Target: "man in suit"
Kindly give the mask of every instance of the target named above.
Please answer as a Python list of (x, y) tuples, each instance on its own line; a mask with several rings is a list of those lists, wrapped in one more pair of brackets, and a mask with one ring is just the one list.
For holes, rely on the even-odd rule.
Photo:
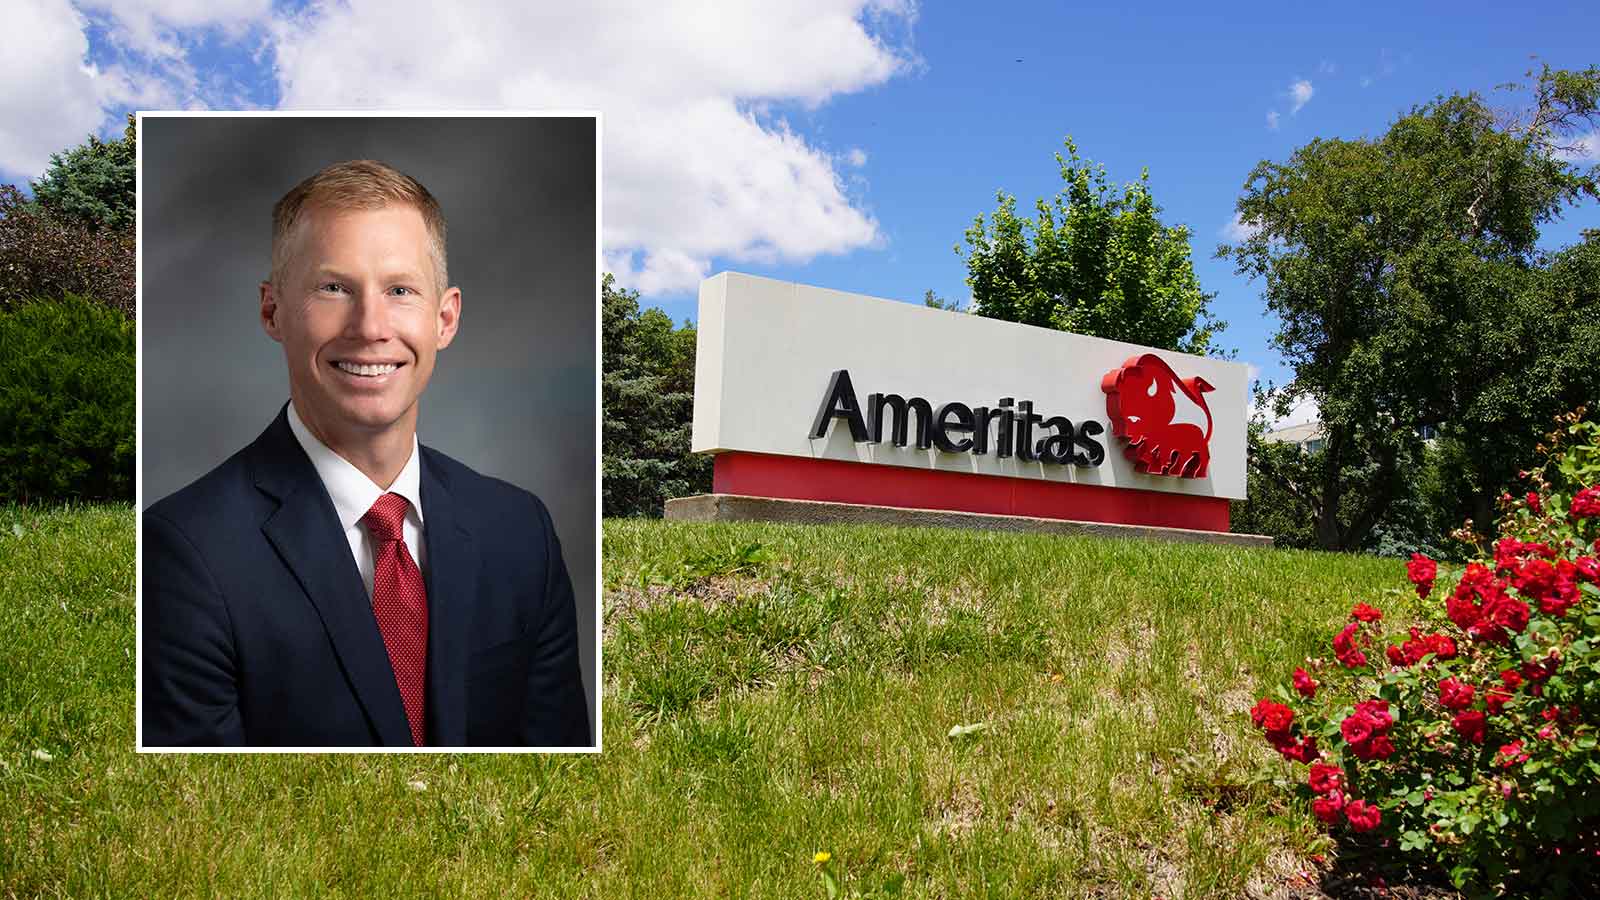
[(588, 746), (591, 736), (578, 662), (575, 598), (549, 514), (535, 495), (482, 474), (416, 441), (418, 406), (439, 352), (450, 344), (460, 323), (461, 291), (448, 285), (444, 219), (436, 201), (420, 183), (380, 162), (356, 161), (332, 165), (293, 188), (273, 209), (272, 273), (259, 287), (261, 325), (285, 350), (291, 399), (258, 439), (199, 480), (152, 506), (143, 516), (142, 737), (144, 746)]

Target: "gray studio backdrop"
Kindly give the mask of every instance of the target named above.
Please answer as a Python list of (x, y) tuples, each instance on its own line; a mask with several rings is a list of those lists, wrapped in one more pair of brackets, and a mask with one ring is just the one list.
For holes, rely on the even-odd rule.
[(596, 497), (596, 124), (593, 118), (281, 118), (147, 118), (143, 118), (141, 185), (141, 499), (145, 508), (206, 473), (260, 435), (289, 396), (282, 348), (264, 333), (258, 321), (258, 285), (270, 270), (271, 208), (295, 184), (330, 163), (357, 158), (379, 159), (420, 180), (437, 198), (447, 219), (450, 279), (463, 293), (460, 333), (439, 358), (420, 407), (419, 439), (485, 474), (498, 477), (538, 494), (551, 510), (576, 591), (583, 675), (596, 740), (602, 724), (595, 718)]

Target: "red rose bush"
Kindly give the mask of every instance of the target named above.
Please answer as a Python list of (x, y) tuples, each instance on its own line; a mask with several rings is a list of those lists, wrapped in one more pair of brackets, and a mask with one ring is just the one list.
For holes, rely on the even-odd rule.
[[(1334, 828), (1389, 839), (1401, 852), (1426, 854), (1446, 866), (1457, 885), (1499, 890), (1533, 879), (1554, 891), (1588, 884), (1600, 869), (1600, 499), (1600, 426), (1581, 420), (1581, 412), (1563, 419), (1573, 440), (1555, 450), (1543, 470), (1528, 475), (1537, 489), (1520, 498), (1503, 496), (1498, 538), (1479, 548), (1479, 556), (1453, 571), (1418, 553), (1405, 566), (1415, 594), (1394, 592), (1388, 608), (1359, 602), (1326, 646), (1332, 659), (1312, 658), (1293, 671), (1291, 685), (1256, 703), (1250, 718), (1278, 754), (1307, 768), (1297, 788), (1316, 817)], [(1414, 619), (1401, 634), (1386, 634), (1385, 613)]]

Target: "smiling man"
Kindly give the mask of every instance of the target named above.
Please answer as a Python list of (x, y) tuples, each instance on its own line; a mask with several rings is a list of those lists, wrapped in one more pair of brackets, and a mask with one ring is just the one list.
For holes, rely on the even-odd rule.
[(416, 434), (420, 402), (440, 353), (451, 344), (461, 320), (462, 292), (448, 283), (445, 218), (433, 196), (417, 181), (380, 162), (364, 160), (331, 165), (294, 187), (274, 208), (271, 272), (259, 289), (261, 327), (284, 348), (290, 399), (259, 438), (204, 477), (152, 506), (143, 517), (142, 737), (144, 746), (588, 746), (591, 734), (579, 668), (574, 595), (549, 513), (538, 498), (419, 444)]

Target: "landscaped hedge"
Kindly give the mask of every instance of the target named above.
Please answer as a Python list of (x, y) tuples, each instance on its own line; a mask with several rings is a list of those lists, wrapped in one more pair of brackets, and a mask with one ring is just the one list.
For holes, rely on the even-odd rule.
[(0, 310), (0, 501), (31, 502), (57, 500), (133, 500), (135, 471), (135, 330), (133, 322), (119, 312), (91, 299), (69, 294), (61, 299), (25, 301)]

